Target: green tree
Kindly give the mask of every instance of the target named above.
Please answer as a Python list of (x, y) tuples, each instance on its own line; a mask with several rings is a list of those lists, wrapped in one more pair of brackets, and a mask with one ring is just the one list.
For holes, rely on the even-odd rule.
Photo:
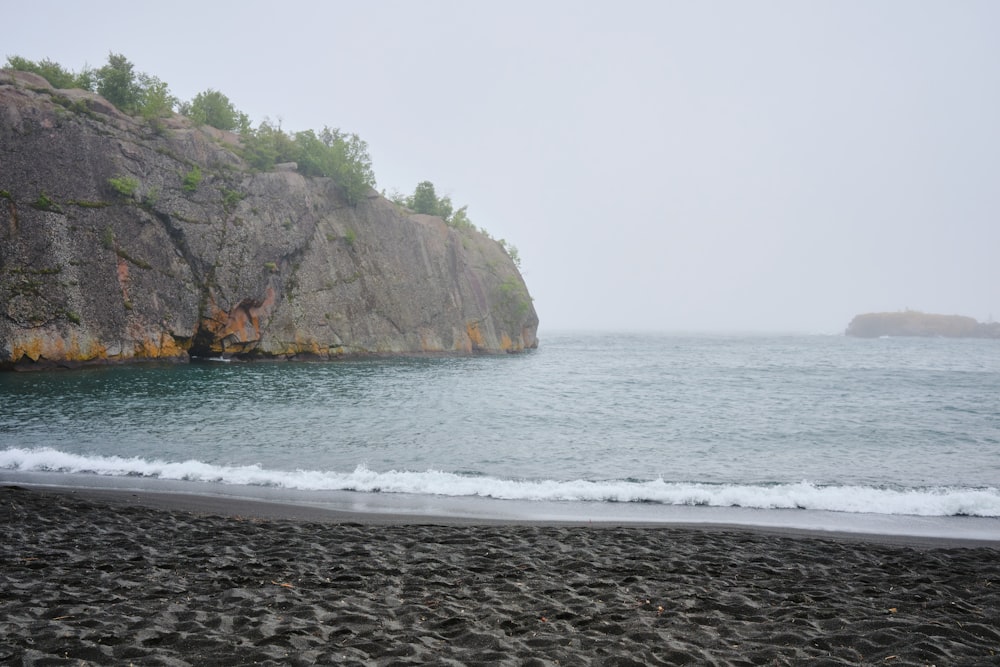
[(223, 130), (240, 130), (247, 129), (249, 125), (249, 119), (245, 114), (237, 110), (227, 96), (220, 92), (213, 89), (209, 89), (200, 93), (189, 103), (182, 108), (182, 112), (198, 124), (207, 125)]
[(266, 120), (260, 123), (256, 129), (249, 129), (242, 131), (240, 135), (243, 148), (243, 156), (254, 168), (263, 171), (270, 169), (277, 163), (297, 160), (296, 147), (292, 138), (278, 126)]
[(424, 181), (417, 184), (413, 194), (407, 201), (408, 207), (418, 214), (437, 215), (438, 209), (438, 200), (433, 183), (429, 181)]
[(472, 229), (474, 226), (467, 214), (468, 205), (465, 205), (456, 210), (446, 222), (453, 227), (460, 229)]
[(139, 88), (141, 92), (141, 115), (158, 131), (162, 129), (160, 119), (171, 116), (178, 100), (170, 94), (167, 84), (156, 77), (140, 73), (137, 78)]
[(37, 62), (16, 55), (8, 57), (5, 67), (14, 70), (38, 74), (47, 80), (53, 87), (65, 89), (70, 88), (82, 88), (88, 90), (93, 90), (92, 70), (86, 69), (78, 75), (64, 68), (59, 64), (47, 58)]
[(382, 195), (387, 198), (399, 207), (408, 207), (407, 196), (403, 194), (394, 188), (393, 190), (387, 193), (383, 188)]
[(324, 127), (320, 133), (308, 129), (291, 135), (282, 130), (280, 126), (265, 120), (255, 129), (245, 127), (240, 134), (244, 157), (255, 169), (266, 170), (281, 162), (295, 162), (300, 173), (310, 176), (329, 177), (343, 188), (346, 199), (352, 205), (358, 203), (376, 183), (367, 144), (355, 134), (347, 134), (335, 128)]
[(134, 66), (124, 55), (110, 53), (107, 64), (97, 70), (97, 92), (121, 110), (128, 113), (133, 113), (139, 110), (142, 99), (142, 91), (134, 71)]
[(98, 81), (97, 70), (85, 64), (84, 68), (75, 75), (75, 87), (81, 89), (93, 92), (96, 91), (97, 81)]
[(468, 215), (468, 207), (464, 205), (455, 210), (449, 196), (438, 197), (432, 182), (424, 180), (417, 185), (412, 195), (404, 196), (395, 191), (389, 195), (390, 200), (400, 206), (408, 208), (416, 213), (434, 215), (442, 218), (448, 225), (460, 230), (473, 230), (475, 227)]
[(355, 204), (367, 193), (369, 189), (375, 187), (376, 182), (367, 143), (354, 133), (349, 134), (325, 126), (319, 137), (331, 153), (336, 156), (335, 164), (337, 165), (334, 173), (328, 175), (338, 181), (345, 189), (346, 197), (350, 203)]
[(294, 135), (294, 160), (297, 164), (300, 172), (306, 175), (332, 177), (338, 173), (339, 167), (339, 156), (317, 136), (313, 130), (299, 132)]
[(265, 121), (255, 130), (241, 134), (245, 150), (245, 158), (256, 168), (269, 169), (277, 162), (297, 162), (299, 172), (309, 176), (318, 176), (331, 178), (344, 189), (345, 195), (349, 203), (356, 204), (376, 182), (367, 144), (355, 134), (346, 134), (337, 129), (326, 127), (318, 134), (312, 130), (299, 132), (292, 136)]
[(504, 239), (500, 239), (498, 242), (501, 247), (510, 258), (519, 270), (521, 267), (521, 261), (517, 247), (509, 243)]
[(467, 215), (467, 205), (454, 211), (453, 204), (449, 196), (437, 197), (432, 181), (422, 181), (416, 187), (412, 196), (405, 198), (405, 205), (416, 213), (438, 216), (453, 226), (466, 227), (472, 228), (472, 224)]

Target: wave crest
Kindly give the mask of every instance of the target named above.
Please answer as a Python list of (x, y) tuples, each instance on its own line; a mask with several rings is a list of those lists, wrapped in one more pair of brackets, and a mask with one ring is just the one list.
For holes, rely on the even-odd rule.
[(804, 481), (792, 484), (723, 484), (622, 480), (522, 480), (466, 475), (440, 471), (374, 471), (361, 464), (350, 472), (310, 470), (281, 471), (263, 468), (259, 465), (225, 466), (196, 461), (170, 462), (133, 457), (76, 455), (50, 448), (28, 449), (11, 448), (0, 452), (0, 470), (138, 477), (306, 490), (375, 492), (478, 497), (511, 500), (644, 503), (768, 509), (800, 509), (896, 515), (1000, 517), (1000, 490), (994, 487), (976, 488), (937, 487), (892, 489), (858, 486), (823, 486)]

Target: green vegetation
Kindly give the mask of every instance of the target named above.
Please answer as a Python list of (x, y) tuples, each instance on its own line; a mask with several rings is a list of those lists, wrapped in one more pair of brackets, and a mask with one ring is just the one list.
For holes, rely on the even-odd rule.
[(139, 110), (143, 117), (157, 133), (162, 133), (164, 129), (161, 119), (170, 117), (178, 102), (176, 98), (170, 94), (167, 84), (155, 77), (140, 74), (139, 83), (142, 93), (142, 103)]
[(444, 220), (450, 219), (452, 212), (452, 204), (450, 198), (446, 196), (439, 198), (436, 195), (434, 185), (429, 181), (423, 181), (417, 185), (412, 196), (408, 201), (411, 207), (416, 213), (440, 216)]
[(115, 237), (113, 229), (109, 226), (104, 229), (102, 233), (101, 240), (102, 246), (107, 249), (113, 249), (115, 245)]
[(96, 71), (97, 80), (96, 92), (102, 96), (121, 110), (127, 113), (135, 113), (140, 107), (142, 93), (138, 83), (133, 64), (121, 54), (110, 53), (107, 64)]
[(467, 206), (463, 206), (454, 211), (450, 197), (446, 196), (438, 197), (432, 182), (424, 180), (417, 185), (412, 195), (406, 196), (394, 192), (388, 197), (397, 205), (411, 210), (416, 213), (441, 217), (448, 225), (461, 230), (471, 230), (475, 228), (467, 213)]
[(14, 267), (8, 270), (9, 273), (15, 275), (37, 275), (35, 276), (57, 275), (62, 272), (62, 267), (57, 267), (43, 268), (39, 269), (19, 267)]
[[(35, 73), (46, 79), (53, 87), (61, 89), (78, 88), (98, 93), (125, 113), (142, 115), (157, 131), (163, 130), (159, 120), (171, 115), (178, 102), (170, 93), (167, 84), (154, 76), (134, 71), (134, 65), (122, 54), (109, 53), (107, 64), (98, 69), (84, 68), (79, 73), (75, 73), (48, 59), (37, 62), (18, 56), (8, 56), (5, 68)], [(76, 107), (66, 99), (69, 106)]]
[(277, 268), (277, 264), (274, 262), (266, 262), (263, 267), (272, 273), (276, 273), (278, 269)]
[(522, 284), (514, 276), (507, 276), (499, 286), (499, 302), (502, 307), (518, 319), (524, 317), (530, 309), (531, 300)]
[(141, 259), (133, 257), (124, 250), (120, 248), (116, 248), (115, 251), (116, 255), (140, 268), (148, 270), (153, 268), (151, 264)]
[(42, 282), (25, 278), (23, 277), (16, 280), (10, 280), (6, 286), (14, 296), (18, 296), (37, 297), (41, 295)]
[(278, 127), (265, 120), (255, 129), (242, 134), (243, 156), (252, 167), (261, 171), (270, 170), (276, 163), (290, 161), (296, 152), (291, 137)]
[(154, 208), (158, 201), (160, 193), (158, 187), (153, 187), (148, 190), (143, 197), (142, 206), (147, 209)]
[(223, 207), (226, 212), (231, 212), (237, 205), (241, 201), (245, 198), (245, 194), (236, 190), (224, 189), (222, 191), (222, 199)]
[[(463, 206), (454, 211), (450, 197), (446, 196), (438, 197), (432, 182), (424, 181), (417, 185), (412, 195), (404, 196), (397, 192), (392, 193), (387, 197), (398, 206), (406, 208), (416, 213), (439, 216), (450, 226), (459, 230), (466, 231), (474, 230), (475, 226), (467, 214), (467, 206)], [(504, 251), (510, 258), (518, 269), (521, 269), (521, 261), (517, 247), (501, 238), (498, 242)], [(481, 233), (489, 237), (485, 229), (480, 229)]]
[[(240, 133), (243, 157), (254, 169), (265, 171), (280, 163), (295, 162), (303, 175), (329, 177), (342, 187), (347, 201), (353, 205), (361, 201), (376, 182), (367, 143), (354, 134), (328, 127), (318, 132), (312, 130), (290, 133), (265, 119), (254, 129), (247, 114), (240, 112), (226, 95), (214, 89), (207, 89), (188, 102), (180, 102), (170, 94), (168, 85), (156, 77), (135, 70), (134, 65), (124, 55), (111, 52), (105, 65), (97, 69), (86, 68), (75, 73), (48, 59), (36, 62), (15, 55), (7, 57), (7, 68), (39, 74), (57, 88), (81, 88), (99, 93), (123, 112), (144, 117), (157, 132), (163, 131), (162, 118), (169, 117), (175, 109), (196, 123)], [(411, 196), (391, 195), (393, 201), (416, 212), (439, 216), (452, 227), (462, 230), (475, 229), (465, 206), (455, 209), (449, 196), (438, 197), (431, 181), (422, 181)], [(193, 170), (185, 177), (184, 190), (193, 193), (200, 182)], [(120, 180), (114, 187), (122, 196), (133, 196), (136, 190)], [(516, 249), (506, 248), (516, 261)]]
[(35, 202), (31, 204), (35, 209), (49, 212), (62, 213), (61, 207), (43, 192), (41, 192)]
[[(349, 203), (357, 204), (376, 183), (367, 144), (356, 135), (325, 127), (320, 133), (309, 130), (292, 135), (265, 120), (254, 130), (247, 115), (237, 110), (227, 96), (211, 88), (199, 94), (190, 102), (180, 103), (170, 94), (167, 84), (154, 76), (135, 71), (133, 63), (121, 54), (109, 53), (107, 64), (96, 70), (86, 68), (77, 75), (48, 59), (37, 63), (18, 56), (8, 56), (7, 68), (38, 73), (56, 87), (63, 88), (78, 87), (98, 93), (125, 113), (143, 115), (157, 132), (162, 131), (161, 118), (170, 116), (175, 107), (194, 122), (226, 130), (238, 130), (244, 146), (243, 157), (257, 170), (270, 170), (276, 163), (295, 162), (303, 175), (329, 177), (341, 186)], [(185, 181), (184, 188), (189, 192), (198, 185)]]
[(124, 197), (133, 197), (138, 188), (139, 184), (138, 180), (133, 177), (124, 176), (112, 177), (108, 179), (109, 185), (119, 194)]
[(81, 99), (72, 100), (60, 94), (56, 94), (52, 96), (52, 101), (63, 107), (68, 111), (72, 113), (92, 117), (96, 117), (88, 107), (85, 101)]
[(38, 63), (16, 55), (8, 57), (5, 67), (14, 70), (33, 73), (43, 77), (55, 88), (65, 89), (74, 88), (79, 88), (87, 90), (94, 90), (94, 71), (86, 69), (77, 75), (65, 69), (59, 64), (46, 58)]
[(72, 323), (77, 325), (81, 324), (81, 319), (80, 315), (75, 312), (71, 311), (66, 311), (65, 314), (66, 318)]
[(177, 209), (170, 212), (170, 216), (184, 222), (191, 224), (201, 224), (205, 225), (210, 224), (209, 220), (195, 218), (185, 214)]
[(452, 217), (453, 206), (449, 196), (437, 197), (433, 182), (427, 181), (418, 183), (412, 195), (404, 197), (395, 192), (391, 198), (396, 204), (408, 208), (416, 213), (437, 216), (447, 221)]
[(475, 229), (475, 226), (468, 217), (467, 212), (467, 205), (459, 208), (446, 220), (446, 223), (457, 229), (464, 230), (470, 230)]
[(508, 255), (518, 269), (521, 269), (521, 261), (517, 247), (512, 244), (510, 244), (504, 239), (500, 239), (498, 242), (507, 255)]
[(309, 176), (318, 176), (331, 178), (344, 188), (345, 196), (350, 204), (357, 204), (376, 183), (367, 144), (355, 134), (348, 134), (336, 129), (326, 127), (319, 133), (309, 130), (292, 135), (264, 120), (256, 129), (244, 131), (241, 135), (244, 148), (244, 158), (254, 167), (260, 170), (269, 170), (277, 163), (296, 162), (300, 173)]
[(344, 237), (347, 243), (352, 246), (354, 245), (356, 238), (356, 234), (353, 229), (348, 229)]
[(185, 192), (192, 193), (196, 191), (202, 180), (202, 173), (199, 166), (195, 165), (182, 179), (182, 187)]
[(208, 125), (218, 129), (230, 131), (237, 130), (244, 132), (250, 130), (250, 121), (247, 115), (237, 110), (227, 96), (211, 88), (197, 95), (192, 101), (181, 104), (178, 111), (200, 125)]

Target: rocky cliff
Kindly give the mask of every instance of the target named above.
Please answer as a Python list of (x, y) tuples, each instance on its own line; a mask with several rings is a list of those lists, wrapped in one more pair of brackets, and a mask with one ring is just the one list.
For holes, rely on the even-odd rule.
[(1000, 323), (979, 323), (973, 318), (964, 316), (931, 314), (908, 310), (900, 312), (872, 313), (862, 314), (853, 318), (846, 331), (846, 335), (860, 337), (901, 336), (1000, 338)]
[(40, 76), (0, 71), (0, 368), (7, 369), (224, 355), (260, 359), (333, 358), (348, 355), (427, 353), (459, 354), (513, 352), (535, 347), (538, 320), (522, 277), (501, 245), (478, 231), (453, 229), (436, 217), (410, 214), (373, 191), (352, 206), (334, 180), (302, 176), (291, 163), (267, 172), (254, 171), (239, 157), (238, 136), (200, 127), (177, 115), (158, 127), (124, 115), (98, 95), (78, 90), (55, 90)]

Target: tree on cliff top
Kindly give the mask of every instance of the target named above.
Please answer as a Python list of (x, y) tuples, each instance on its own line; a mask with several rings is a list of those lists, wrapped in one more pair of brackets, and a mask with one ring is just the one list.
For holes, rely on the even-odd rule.
[(467, 215), (467, 206), (463, 206), (455, 210), (449, 196), (438, 197), (432, 182), (424, 181), (417, 184), (412, 195), (404, 196), (397, 193), (389, 196), (391, 200), (398, 205), (407, 207), (416, 213), (439, 216), (450, 226), (460, 229), (473, 229), (474, 225)]
[(124, 56), (120, 54), (110, 53), (107, 64), (97, 70), (97, 84), (96, 91), (102, 96), (121, 110), (131, 114), (138, 111), (142, 97), (142, 90), (137, 79), (133, 64)]
[[(154, 76), (134, 72), (134, 65), (124, 55), (111, 52), (104, 66), (96, 70), (85, 68), (80, 74), (74, 74), (56, 63), (47, 59), (37, 63), (18, 56), (9, 56), (6, 63), (8, 68), (40, 74), (56, 88), (81, 88), (97, 92), (123, 112), (131, 114), (141, 113), (156, 130), (162, 129), (159, 119), (170, 115), (176, 107), (195, 122), (226, 130), (239, 130), (243, 145), (243, 156), (255, 169), (266, 170), (281, 162), (296, 162), (304, 175), (330, 177), (344, 189), (347, 200), (353, 204), (359, 202), (376, 183), (367, 143), (357, 135), (326, 127), (319, 133), (310, 130), (292, 135), (266, 120), (253, 130), (248, 115), (237, 110), (228, 97), (212, 88), (198, 94), (191, 102), (181, 104), (170, 94), (167, 84)], [(447, 205), (447, 216), (451, 215), (450, 200), (443, 198)]]
[[(446, 222), (450, 224), (453, 217), (453, 204), (447, 195), (439, 198), (436, 194), (435, 187), (431, 181), (421, 181), (415, 188), (413, 194), (406, 196), (396, 192), (388, 196), (395, 204), (409, 209), (416, 213), (441, 217)], [(466, 207), (462, 206), (455, 214), (466, 220)]]
[(167, 84), (155, 76), (134, 72), (134, 66), (124, 55), (110, 53), (107, 64), (96, 70), (86, 67), (78, 73), (74, 73), (55, 62), (47, 59), (37, 62), (18, 56), (8, 56), (6, 67), (16, 70), (34, 73), (44, 77), (53, 87), (62, 89), (77, 88), (98, 93), (125, 113), (140, 114), (159, 129), (158, 119), (171, 115), (178, 101), (170, 93)]
[(265, 170), (272, 168), (276, 163), (295, 162), (300, 173), (309, 176), (318, 176), (330, 178), (343, 187), (348, 203), (357, 204), (375, 184), (375, 177), (367, 144), (358, 135), (345, 133), (338, 129), (326, 127), (318, 134), (311, 129), (290, 135), (274, 124), (264, 120), (256, 129), (247, 129), (241, 132), (244, 158), (255, 168)]
[(15, 55), (8, 56), (5, 68), (37, 74), (46, 79), (53, 87), (62, 89), (77, 88), (93, 91), (94, 87), (94, 71), (86, 68), (77, 74), (65, 69), (59, 64), (47, 58), (37, 62)]
[(209, 89), (196, 95), (192, 101), (181, 105), (180, 112), (198, 124), (208, 125), (218, 129), (230, 131), (235, 130), (246, 131), (250, 126), (249, 118), (245, 113), (238, 111), (228, 97), (215, 89)]
[(152, 123), (155, 129), (160, 129), (159, 119), (170, 116), (177, 103), (176, 98), (170, 94), (168, 85), (157, 77), (140, 72), (136, 74), (133, 64), (124, 56), (120, 54), (110, 53), (107, 64), (95, 71), (96, 91), (122, 111), (132, 114), (138, 113)]
[(452, 203), (448, 196), (438, 198), (433, 183), (429, 181), (424, 181), (417, 184), (412, 196), (407, 199), (408, 206), (417, 213), (438, 216), (445, 220), (450, 219), (452, 212)]
[[(476, 228), (467, 214), (468, 206), (463, 206), (454, 211), (450, 196), (437, 197), (433, 182), (427, 181), (418, 182), (412, 195), (405, 196), (397, 192), (392, 193), (387, 197), (398, 206), (407, 208), (416, 213), (441, 217), (449, 226), (461, 230), (472, 230)], [(521, 261), (517, 247), (503, 239), (497, 242), (520, 270)], [(489, 237), (485, 229), (480, 229), (482, 233)]]
[(299, 170), (308, 175), (319, 175), (332, 178), (345, 188), (348, 200), (352, 203), (357, 203), (376, 182), (367, 143), (356, 134), (345, 133), (337, 128), (325, 127), (318, 135), (311, 130), (296, 133), (294, 140), (297, 151)]

